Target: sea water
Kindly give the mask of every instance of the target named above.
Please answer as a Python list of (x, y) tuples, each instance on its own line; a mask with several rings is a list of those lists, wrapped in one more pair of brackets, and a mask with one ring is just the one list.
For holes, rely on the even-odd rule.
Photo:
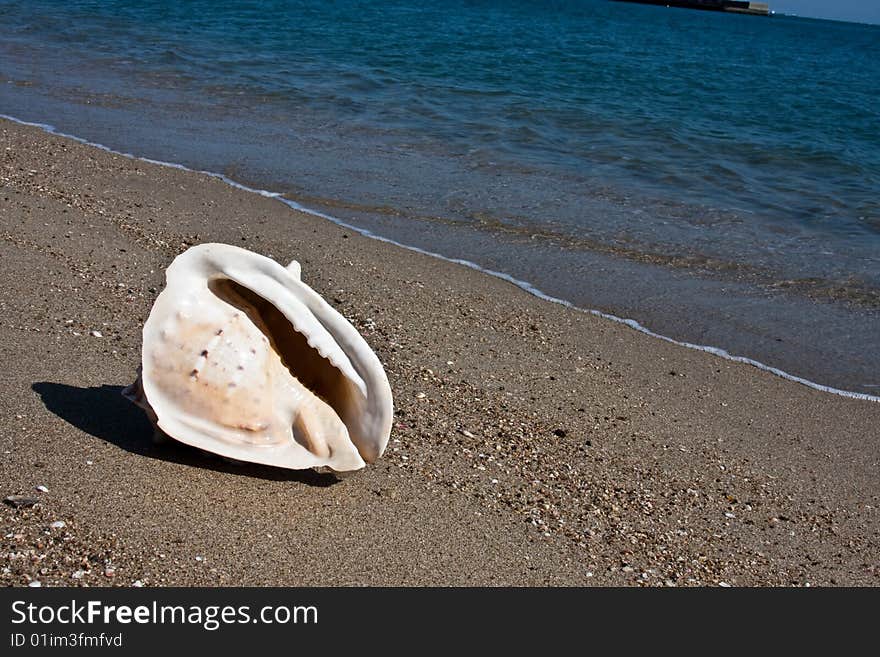
[(427, 3), (399, 0), (203, 2), (120, 1), (0, 2), (0, 113), (40, 122), (121, 151), (214, 171), (388, 238), (506, 274), (575, 305), (633, 319), (657, 333), (747, 356), (825, 385), (880, 395), (880, 26), (780, 17), (767, 18), (588, 0), (567, 2), (450, 0)]

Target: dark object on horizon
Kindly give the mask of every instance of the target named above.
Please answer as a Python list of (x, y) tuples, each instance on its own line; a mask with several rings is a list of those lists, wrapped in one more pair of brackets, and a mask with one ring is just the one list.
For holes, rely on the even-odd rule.
[(768, 3), (739, 0), (614, 0), (620, 2), (631, 2), (635, 3), (716, 11), (720, 11), (768, 16), (772, 15)]

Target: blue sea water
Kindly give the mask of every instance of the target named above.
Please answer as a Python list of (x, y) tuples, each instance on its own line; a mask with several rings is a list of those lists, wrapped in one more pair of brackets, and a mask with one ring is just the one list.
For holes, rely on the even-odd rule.
[(581, 306), (634, 318), (661, 333), (747, 355), (822, 383), (877, 394), (880, 384), (880, 27), (784, 17), (764, 18), (590, 0), (562, 2), (530, 0), (448, 0), (431, 3), (385, 0), (206, 2), (0, 0), (0, 113), (49, 124), (119, 150), (226, 174), (391, 238), (507, 273)]

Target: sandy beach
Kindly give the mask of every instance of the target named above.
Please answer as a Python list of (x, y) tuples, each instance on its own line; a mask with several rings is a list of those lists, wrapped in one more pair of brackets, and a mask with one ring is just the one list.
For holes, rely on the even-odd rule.
[[(39, 498), (35, 507), (0, 506), (2, 584), (10, 585), (344, 585), (880, 585), (879, 484), (880, 404), (823, 393), (756, 369), (655, 339), (608, 320), (540, 300), (497, 278), (364, 237), (208, 176), (127, 158), (8, 121), (0, 121), (0, 265), (3, 287), (0, 297), (0, 494)], [(140, 330), (172, 259), (192, 244), (215, 241), (239, 245), (282, 261), (300, 260), (304, 279), (357, 327), (382, 360), (394, 391), (396, 418), (388, 450), (378, 463), (349, 477), (232, 464), (177, 443), (154, 446), (145, 414), (120, 396), (120, 389), (134, 379), (140, 356)]]

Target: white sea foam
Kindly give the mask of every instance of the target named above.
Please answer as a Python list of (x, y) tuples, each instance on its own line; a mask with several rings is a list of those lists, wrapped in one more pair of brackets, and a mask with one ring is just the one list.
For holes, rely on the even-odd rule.
[(355, 226), (329, 214), (309, 208), (284, 197), (279, 193), (250, 187), (235, 181), (224, 175), (210, 171), (193, 169), (182, 164), (153, 159), (115, 150), (104, 145), (62, 132), (48, 124), (31, 122), (0, 113), (0, 117), (20, 124), (39, 128), (49, 133), (66, 138), (118, 155), (152, 164), (198, 173), (212, 177), (241, 190), (276, 199), (294, 210), (322, 218), (366, 237), (428, 256), (464, 266), (506, 281), (541, 299), (622, 324), (649, 336), (687, 348), (709, 353), (730, 361), (747, 364), (780, 377), (820, 391), (845, 397), (875, 402), (880, 402), (880, 396), (843, 390), (817, 383), (747, 357), (734, 355), (721, 348), (682, 341), (656, 333), (633, 319), (623, 318), (594, 309), (581, 308), (566, 300), (549, 295), (527, 282), (504, 273), (485, 268), (469, 260), (450, 257), (414, 246), (405, 244), (377, 234), (367, 229)]

